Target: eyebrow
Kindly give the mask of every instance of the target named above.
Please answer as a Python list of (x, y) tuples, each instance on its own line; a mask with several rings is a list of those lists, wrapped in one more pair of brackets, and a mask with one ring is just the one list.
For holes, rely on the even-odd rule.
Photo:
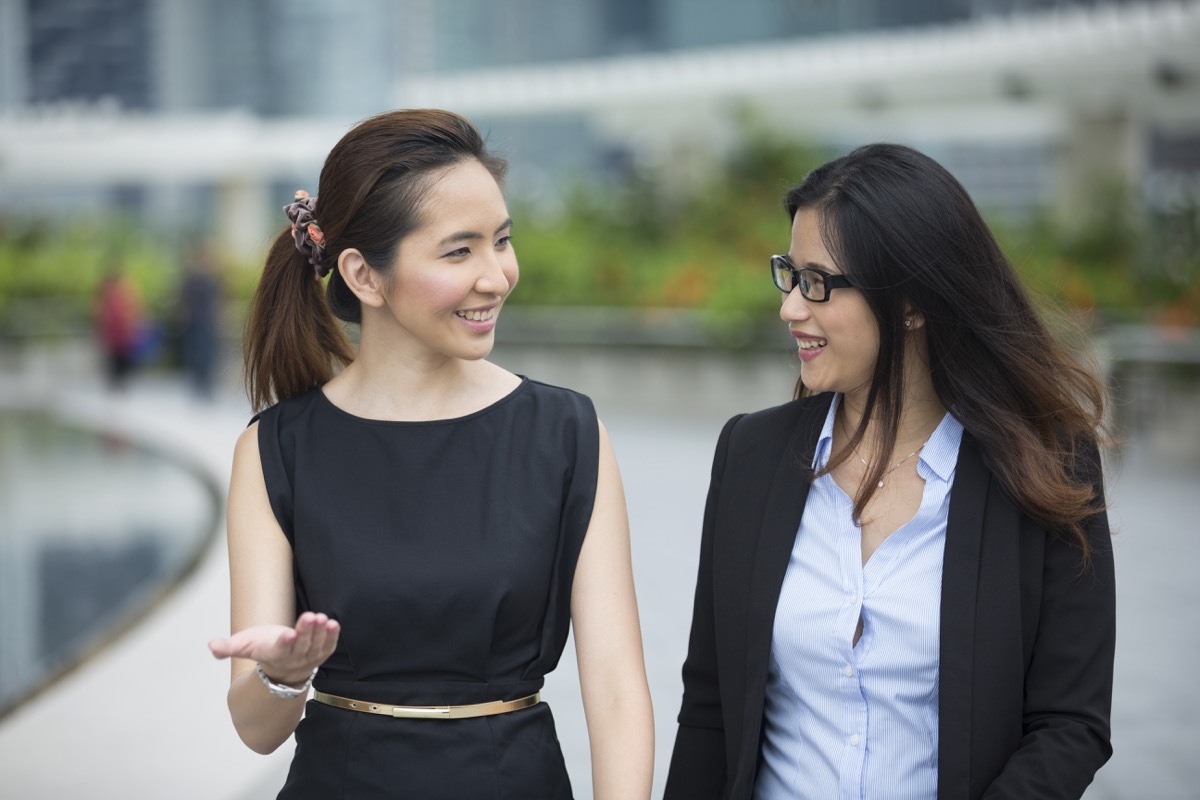
[[(446, 237), (439, 241), (437, 246), (440, 247), (450, 244), (466, 241), (473, 241), (485, 238), (481, 233), (473, 231), (460, 231)], [(512, 227), (513, 222), (510, 216), (494, 231), (493, 236), (503, 231), (507, 228)]]
[(796, 263), (790, 256), (785, 254), (789, 263), (791, 263), (795, 269), (812, 268), (831, 275), (842, 274), (838, 272), (834, 272), (829, 266), (809, 261), (797, 266)]

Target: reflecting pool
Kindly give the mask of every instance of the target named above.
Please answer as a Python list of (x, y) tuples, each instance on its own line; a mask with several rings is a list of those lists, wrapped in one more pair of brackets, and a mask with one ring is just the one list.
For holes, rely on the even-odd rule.
[(130, 442), (59, 424), (46, 414), (0, 411), (0, 632), (0, 717), (112, 640), (163, 597), (191, 567), (214, 529), (219, 504), (214, 489), (186, 466)]

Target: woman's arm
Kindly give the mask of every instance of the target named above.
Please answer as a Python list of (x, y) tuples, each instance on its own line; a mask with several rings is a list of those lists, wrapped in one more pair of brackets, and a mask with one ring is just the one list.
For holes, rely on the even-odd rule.
[(721, 485), (730, 435), (739, 416), (728, 421), (719, 436), (713, 463), (703, 522), (699, 564), (688, 652), (683, 668), (684, 697), (678, 718), (679, 726), (670, 764), (664, 800), (700, 800), (721, 797), (727, 780), (725, 736), (718, 675), (714, 623), (713, 588), (713, 547), (716, 507)]
[(627, 513), (619, 471), (606, 430), (600, 425), (599, 468), (594, 508), (576, 567), (571, 598), (571, 611), (584, 707), (590, 739), (594, 797), (598, 800), (644, 800), (650, 796), (653, 773), (653, 715), (646, 676), (632, 571)]
[(227, 522), (231, 583), (231, 629), (238, 633), (210, 641), (209, 648), (217, 658), (232, 658), (228, 704), (237, 733), (252, 750), (264, 754), (272, 752), (292, 734), (302, 715), (306, 694), (291, 700), (271, 695), (254, 670), (256, 661), (275, 683), (300, 686), (333, 651), (339, 634), (339, 624), (322, 614), (306, 613), (296, 620), (291, 549), (269, 505), (258, 448), (256, 423), (243, 432), (236, 445), (228, 504)]
[[(1037, 637), (1026, 673), (1021, 744), (983, 796), (989, 800), (1032, 798), (1078, 799), (1111, 754), (1110, 719), (1115, 641), (1115, 600), (1113, 555), (1106, 513), (1100, 511), (1085, 524), (1091, 551), (1091, 566), (1081, 569), (1078, 547), (1061, 536), (1049, 536), (1046, 541)], [(1104, 502), (1099, 454), (1095, 454), (1089, 479), (1099, 501)]]

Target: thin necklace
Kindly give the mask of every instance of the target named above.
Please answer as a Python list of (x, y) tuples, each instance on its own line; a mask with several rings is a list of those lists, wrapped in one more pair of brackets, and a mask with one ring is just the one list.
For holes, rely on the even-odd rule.
[[(918, 454), (928, 442), (927, 439), (922, 445), (888, 469), (882, 474), (877, 484), (878, 488), (883, 488), (885, 484), (883, 479), (889, 475), (914, 456)], [(856, 453), (860, 461), (869, 468), (869, 463)]]

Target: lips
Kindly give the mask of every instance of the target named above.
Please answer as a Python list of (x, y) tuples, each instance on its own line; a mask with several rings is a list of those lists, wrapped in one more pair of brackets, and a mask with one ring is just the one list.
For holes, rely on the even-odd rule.
[(803, 332), (798, 330), (790, 329), (790, 333), (796, 341), (799, 348), (803, 350), (816, 349), (824, 346), (828, 344), (827, 338)]
[(828, 344), (828, 340), (822, 337), (811, 335), (797, 331), (790, 331), (796, 341), (797, 347), (797, 353), (801, 361), (807, 362), (813, 360), (822, 352), (824, 347)]

